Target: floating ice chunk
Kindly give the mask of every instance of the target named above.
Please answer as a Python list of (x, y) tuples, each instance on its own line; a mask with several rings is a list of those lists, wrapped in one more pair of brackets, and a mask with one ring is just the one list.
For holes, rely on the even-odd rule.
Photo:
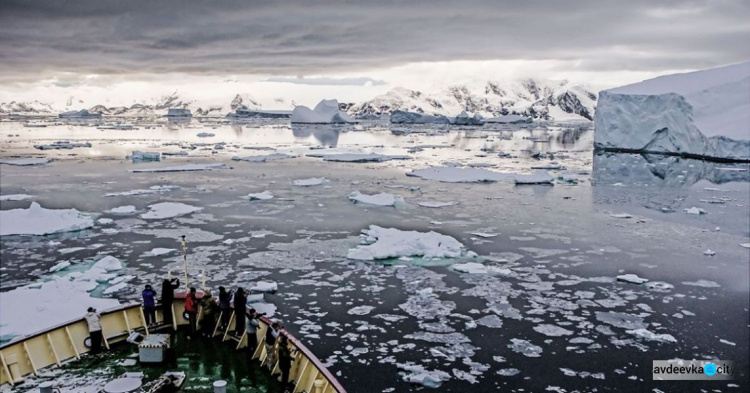
[(696, 207), (690, 207), (692, 208), (683, 209), (687, 214), (698, 215), (708, 214), (704, 209)]
[(576, 337), (569, 340), (569, 343), (574, 344), (592, 344), (594, 341), (590, 339), (583, 337)]
[(135, 206), (131, 205), (124, 205), (126, 206), (122, 206), (114, 208), (108, 211), (109, 213), (114, 214), (120, 214), (122, 215), (133, 214), (137, 211), (136, 210)]
[(171, 185), (156, 185), (151, 187), (148, 189), (139, 189), (128, 191), (116, 193), (109, 193), (104, 195), (105, 197), (126, 196), (133, 196), (153, 194), (161, 193), (176, 190), (180, 188), (179, 186)]
[(19, 201), (34, 198), (36, 197), (32, 195), (22, 194), (10, 194), (8, 195), (0, 195), (0, 201)]
[(719, 341), (724, 344), (732, 346), (736, 346), (736, 343), (723, 339), (720, 339)]
[(132, 161), (161, 161), (161, 152), (144, 152), (136, 150), (137, 151), (133, 151), (130, 157)]
[(716, 254), (716, 252), (710, 249), (708, 249), (704, 251), (703, 254), (707, 256), (715, 256)]
[(205, 132), (201, 132), (195, 135), (198, 137), (205, 138), (211, 137), (213, 137), (216, 135), (213, 133)]
[(485, 326), (491, 328), (500, 328), (503, 326), (503, 322), (501, 318), (496, 315), (487, 315), (475, 321), (477, 325)]
[(252, 201), (255, 200), (268, 200), (274, 198), (274, 196), (271, 192), (266, 190), (260, 193), (252, 193), (247, 195), (248, 200)]
[(149, 207), (149, 211), (140, 215), (141, 218), (146, 219), (159, 219), (170, 218), (192, 213), (202, 210), (203, 208), (175, 202), (163, 202), (147, 206)]
[(739, 246), (750, 249), (750, 243), (740, 243)]
[(358, 306), (348, 310), (347, 313), (351, 315), (368, 315), (376, 307), (370, 306)]
[(495, 182), (506, 180), (513, 180), (513, 175), (509, 174), (496, 172), (480, 168), (462, 168), (447, 166), (443, 167), (435, 167), (416, 170), (406, 173), (407, 176), (419, 177), (424, 179), (450, 183)]
[(647, 288), (652, 291), (659, 292), (668, 292), (675, 288), (674, 287), (673, 285), (665, 282), (656, 281), (654, 282), (649, 282), (645, 284), (646, 288)]
[(634, 330), (627, 330), (626, 332), (640, 338), (644, 339), (648, 341), (653, 341), (669, 343), (676, 343), (677, 341), (672, 335), (666, 334), (660, 334), (654, 333), (646, 329), (636, 329)]
[(49, 269), (49, 271), (50, 273), (55, 272), (62, 270), (72, 265), (71, 264), (69, 261), (63, 261), (58, 263)]
[(541, 347), (534, 345), (528, 341), (514, 338), (508, 346), (512, 351), (523, 354), (524, 356), (531, 357), (540, 357), (543, 351)]
[(168, 248), (155, 248), (151, 250), (147, 253), (151, 256), (159, 256), (169, 254), (177, 251), (176, 249)]
[(278, 283), (271, 281), (258, 281), (255, 285), (247, 289), (252, 292), (276, 292), (278, 289)]
[(363, 231), (361, 236), (366, 244), (349, 250), (347, 255), (348, 259), (367, 260), (373, 260), (395, 258), (406, 256), (415, 256), (429, 258), (456, 258), (462, 256), (465, 250), (464, 245), (452, 237), (434, 232), (403, 231), (395, 228), (386, 228), (373, 225)]
[(631, 330), (644, 329), (647, 327), (642, 318), (636, 315), (617, 312), (596, 312), (596, 319), (600, 321), (611, 325), (617, 327)]
[(0, 160), (0, 164), (4, 164), (16, 166), (30, 166), (43, 165), (48, 163), (53, 160), (49, 158), (22, 158), (20, 159), (4, 159)]
[(717, 288), (721, 286), (718, 283), (711, 281), (701, 279), (694, 282), (682, 282), (683, 285), (695, 286), (699, 287), (710, 288)]
[(337, 100), (333, 99), (334, 100), (321, 100), (312, 111), (309, 107), (303, 106), (296, 106), (293, 110), (291, 116), (291, 123), (321, 124), (342, 123), (353, 123), (357, 122), (346, 113), (339, 110), (339, 105)]
[(417, 202), (417, 206), (418, 205), (422, 207), (435, 208), (440, 208), (450, 206), (454, 206), (459, 204), (459, 202), (455, 201), (444, 202), (436, 201), (424, 201), (420, 202)]
[(619, 213), (615, 214), (610, 214), (611, 217), (616, 218), (632, 218), (633, 216), (629, 214), (625, 213)]
[(312, 153), (306, 155), (310, 157), (322, 158), (324, 161), (341, 162), (352, 162), (356, 163), (375, 162), (381, 162), (393, 160), (409, 160), (413, 158), (407, 155), (386, 155), (374, 153)]
[(378, 206), (394, 206), (405, 203), (404, 199), (400, 196), (386, 193), (382, 193), (371, 195), (364, 194), (358, 191), (353, 191), (348, 197), (348, 199), (355, 203), (360, 204), (364, 204)]
[(295, 158), (296, 156), (288, 154), (280, 153), (273, 153), (273, 154), (242, 157), (236, 156), (232, 157), (232, 160), (236, 161), (255, 162), (265, 162), (282, 160), (286, 159)]
[(513, 177), (516, 184), (553, 184), (555, 179), (544, 170), (536, 170), (533, 174), (525, 175), (521, 174), (517, 174)]
[(503, 376), (514, 376), (520, 373), (520, 370), (519, 370), (515, 368), (504, 368), (506, 369), (501, 369), (497, 371), (497, 374)]
[(449, 374), (443, 371), (438, 370), (430, 371), (426, 370), (423, 366), (415, 365), (411, 362), (406, 364), (397, 364), (398, 368), (405, 371), (400, 372), (404, 381), (411, 383), (419, 384), (431, 388), (439, 388), (443, 381), (447, 381), (451, 378)]
[(628, 282), (636, 284), (641, 284), (645, 283), (649, 281), (648, 279), (642, 278), (634, 274), (626, 274), (622, 275), (618, 275), (616, 280)]
[(571, 335), (574, 333), (571, 331), (563, 328), (556, 325), (548, 324), (541, 324), (533, 327), (533, 330), (544, 335), (554, 337)]
[(199, 171), (217, 169), (226, 169), (227, 167), (222, 163), (215, 163), (211, 164), (189, 164), (178, 166), (164, 167), (148, 168), (134, 169), (130, 172), (139, 173), (147, 173), (170, 172), (176, 172)]
[(320, 185), (324, 183), (328, 182), (328, 180), (324, 178), (307, 178), (309, 179), (304, 179), (294, 180), (292, 183), (294, 186), (307, 187)]
[(476, 232), (472, 232), (469, 234), (483, 238), (491, 238), (496, 237), (500, 234), (498, 233), (492, 233)]
[(16, 209), (0, 211), (0, 236), (15, 235), (45, 235), (63, 232), (77, 231), (91, 227), (95, 224), (92, 215), (80, 212), (75, 209), (46, 209), (42, 207), (36, 202), (32, 202), (28, 209)]

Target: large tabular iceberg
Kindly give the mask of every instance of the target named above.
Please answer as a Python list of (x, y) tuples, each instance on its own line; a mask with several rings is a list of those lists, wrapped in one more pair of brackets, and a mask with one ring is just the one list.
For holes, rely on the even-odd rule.
[(689, 73), (664, 76), (638, 83), (601, 92), (597, 106), (595, 118), (595, 147), (605, 149), (663, 153), (746, 161), (750, 160), (750, 68), (749, 62), (719, 68)]
[(291, 123), (323, 124), (338, 123), (356, 123), (354, 119), (344, 112), (339, 110), (339, 105), (337, 100), (322, 100), (313, 110), (305, 106), (299, 106), (295, 107), (291, 115)]
[(87, 213), (82, 213), (75, 209), (46, 209), (42, 207), (36, 202), (32, 202), (28, 209), (16, 209), (0, 211), (0, 236), (15, 235), (45, 235), (63, 232), (76, 231), (92, 227), (94, 223), (93, 217)]

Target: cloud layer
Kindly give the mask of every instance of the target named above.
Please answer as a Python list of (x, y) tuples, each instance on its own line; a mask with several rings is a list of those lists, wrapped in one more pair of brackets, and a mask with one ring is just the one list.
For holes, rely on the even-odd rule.
[(685, 1), (656, 2), (643, 0), (621, 1), (592, 0), (574, 1), (420, 1), (224, 1), (218, 2), (85, 0), (72, 2), (53, 0), (7, 0), (0, 2), (0, 83), (37, 80), (46, 72), (111, 75), (178, 73), (244, 75), (316, 75), (379, 69), (410, 63), (453, 60), (555, 60), (575, 63), (576, 70), (606, 71), (611, 70), (649, 71), (702, 68), (750, 59), (750, 2), (743, 0)]

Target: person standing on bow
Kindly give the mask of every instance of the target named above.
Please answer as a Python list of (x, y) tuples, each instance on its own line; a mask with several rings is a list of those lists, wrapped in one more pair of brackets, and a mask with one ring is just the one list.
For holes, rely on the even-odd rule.
[(210, 289), (204, 289), (204, 294), (200, 302), (201, 307), (202, 311), (201, 330), (202, 336), (211, 338), (213, 335), (215, 324), (215, 313), (216, 305), (215, 300), (212, 296)]
[(150, 326), (156, 323), (156, 303), (155, 298), (157, 294), (153, 289), (152, 286), (147, 284), (142, 292), (143, 304), (145, 320), (146, 325)]
[(174, 290), (178, 288), (180, 284), (179, 279), (174, 278), (172, 279), (164, 279), (162, 286), (162, 296), (161, 301), (163, 322), (169, 325), (169, 326), (173, 326), (173, 315), (172, 306), (174, 299)]
[(257, 330), (260, 325), (259, 316), (264, 314), (258, 314), (254, 308), (250, 308), (246, 314), (246, 326), (247, 342), (248, 360), (252, 360), (254, 354), (257, 349), (258, 345), (257, 334)]
[(282, 327), (279, 322), (275, 322), (267, 328), (264, 342), (267, 355), (266, 361), (268, 362), (267, 365), (269, 369), (273, 370), (276, 360), (275, 345), (276, 341), (280, 334)]
[(223, 286), (219, 286), (219, 306), (221, 314), (221, 321), (220, 330), (225, 331), (228, 325), (232, 310), (231, 309), (231, 299), (233, 292), (231, 290), (227, 292)]
[(247, 311), (246, 307), (247, 303), (247, 298), (243, 289), (239, 287), (234, 296), (235, 329), (235, 335), (241, 337), (245, 330), (245, 315)]
[(89, 307), (84, 317), (87, 323), (88, 328), (90, 335), (91, 353), (96, 354), (100, 353), (102, 349), (102, 344), (103, 338), (102, 327), (100, 321), (100, 315), (95, 308)]
[(191, 287), (186, 297), (185, 302), (185, 312), (188, 316), (189, 328), (189, 338), (195, 337), (197, 331), (196, 326), (197, 319), (198, 303), (196, 295), (196, 289), (193, 287)]
[(285, 390), (285, 393), (289, 391), (289, 379), (291, 367), (294, 360), (294, 355), (293, 351), (288, 346), (288, 340), (286, 335), (281, 335), (279, 344), (278, 353), (279, 367), (281, 371), (281, 375), (280, 379)]

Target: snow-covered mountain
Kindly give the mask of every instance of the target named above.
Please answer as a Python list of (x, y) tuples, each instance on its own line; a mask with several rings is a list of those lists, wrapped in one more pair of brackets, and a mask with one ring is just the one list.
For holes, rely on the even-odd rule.
[(40, 102), (35, 100), (30, 102), (21, 102), (13, 101), (6, 103), (4, 102), (0, 103), (0, 114), (22, 113), (33, 114), (43, 114), (52, 113), (53, 111), (52, 107), (48, 104)]
[(584, 86), (570, 85), (568, 81), (552, 81), (537, 79), (524, 79), (515, 81), (491, 81), (480, 83), (453, 85), (435, 93), (429, 93), (403, 88), (395, 88), (384, 94), (362, 103), (353, 105), (347, 109), (350, 114), (357, 116), (389, 114), (397, 110), (435, 115), (454, 116), (463, 111), (480, 114), (486, 117), (493, 117), (511, 114), (517, 114), (545, 120), (593, 120), (597, 95)]

